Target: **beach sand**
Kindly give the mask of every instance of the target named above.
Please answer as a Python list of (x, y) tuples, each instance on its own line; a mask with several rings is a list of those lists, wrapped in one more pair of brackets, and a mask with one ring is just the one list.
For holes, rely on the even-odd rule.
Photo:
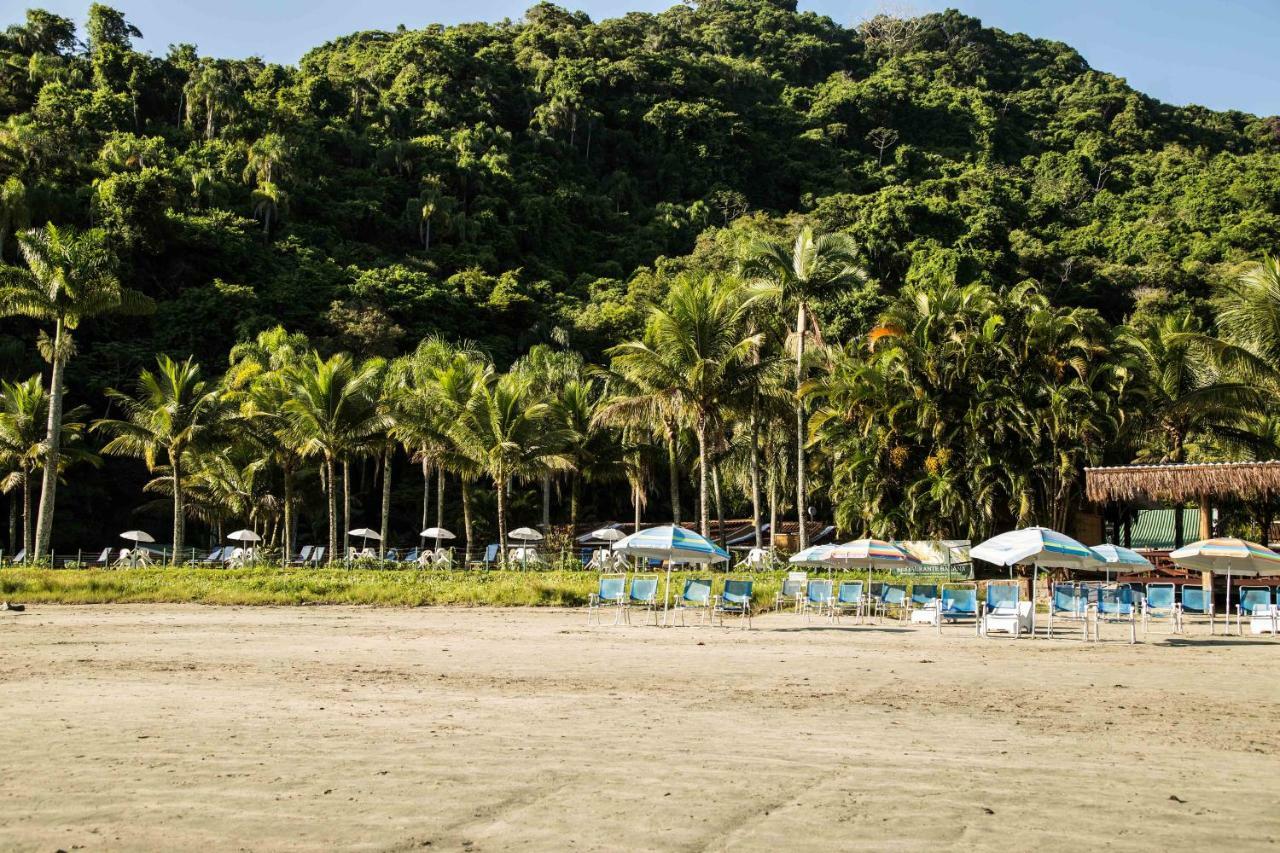
[(966, 628), (836, 627), (787, 613), (757, 618), (755, 630), (587, 626), (585, 613), (547, 609), (509, 610), (36, 605), (23, 614), (0, 613), (0, 849), (441, 850), (1113, 849), (1276, 849), (1280, 834), (1280, 644), (1266, 639), (1152, 636), (1136, 647), (1120, 642), (1121, 628), (1103, 629), (1114, 642), (979, 640)]

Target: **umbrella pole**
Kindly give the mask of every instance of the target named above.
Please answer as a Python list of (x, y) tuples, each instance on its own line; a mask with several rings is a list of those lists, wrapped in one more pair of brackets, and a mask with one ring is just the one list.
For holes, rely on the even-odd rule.
[(865, 612), (871, 608), (871, 591), (873, 563), (869, 562), (868, 567), (868, 574), (867, 585), (865, 595), (866, 604), (864, 606), (864, 617), (868, 614)]
[(663, 623), (663, 627), (668, 627), (668, 619), (670, 595), (671, 562), (668, 560), (667, 567), (664, 600)]
[(1031, 590), (1031, 602), (1032, 606), (1031, 613), (1031, 638), (1034, 639), (1036, 635), (1036, 601), (1038, 582), (1038, 560), (1033, 563), (1033, 582)]
[(1230, 635), (1230, 618), (1232, 606), (1231, 597), (1231, 566), (1228, 561), (1227, 568), (1225, 613), (1226, 619), (1226, 634)]

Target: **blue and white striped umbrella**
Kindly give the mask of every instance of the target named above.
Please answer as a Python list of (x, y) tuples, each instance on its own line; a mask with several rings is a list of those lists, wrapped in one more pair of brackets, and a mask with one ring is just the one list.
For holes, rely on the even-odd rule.
[(628, 555), (649, 558), (655, 558), (674, 563), (696, 563), (701, 564), (730, 560), (727, 552), (696, 532), (678, 526), (666, 525), (639, 531), (613, 543), (612, 549)]
[(975, 559), (1009, 567), (1011, 578), (1013, 565), (1030, 563), (1033, 567), (1031, 625), (1031, 637), (1035, 636), (1036, 611), (1036, 591), (1039, 568), (1069, 568), (1082, 569), (1095, 568), (1106, 562), (1094, 550), (1065, 534), (1044, 527), (1030, 527), (997, 535), (970, 549), (970, 556)]
[(815, 545), (807, 548), (795, 554), (789, 558), (789, 563), (797, 566), (810, 567), (831, 568), (835, 565), (830, 558), (835, 546), (829, 545)]
[(696, 532), (677, 526), (666, 525), (639, 531), (613, 543), (612, 550), (632, 556), (661, 559), (667, 562), (663, 621), (665, 626), (670, 598), (670, 578), (672, 567), (675, 563), (690, 563), (703, 564), (730, 560), (727, 552)]

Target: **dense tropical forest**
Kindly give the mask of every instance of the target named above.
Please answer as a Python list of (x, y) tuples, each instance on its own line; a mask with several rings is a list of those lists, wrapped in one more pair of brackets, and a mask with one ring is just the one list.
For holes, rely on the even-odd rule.
[(1280, 245), (1280, 119), (1165, 105), (1133, 90), (1065, 45), (992, 29), (956, 11), (905, 19), (882, 14), (850, 27), (796, 9), (793, 0), (708, 0), (599, 22), (543, 2), (518, 21), (353, 34), (312, 50), (295, 67), (203, 56), (195, 44), (172, 45), (163, 57), (137, 51), (126, 14), (95, 3), (82, 32), (61, 16), (33, 9), (0, 36), (0, 432), (9, 515), (8, 549), (100, 547), (127, 526), (150, 528), (160, 539), (203, 546), (229, 526), (254, 525), (277, 547), (337, 541), (352, 525), (378, 528), (402, 542), (436, 520), (482, 545), (516, 524), (735, 517), (833, 519), (849, 534), (976, 537), (1018, 522), (1070, 528), (1087, 463), (1271, 457), (1280, 431), (1274, 412), (1280, 351), (1280, 267), (1265, 255)]

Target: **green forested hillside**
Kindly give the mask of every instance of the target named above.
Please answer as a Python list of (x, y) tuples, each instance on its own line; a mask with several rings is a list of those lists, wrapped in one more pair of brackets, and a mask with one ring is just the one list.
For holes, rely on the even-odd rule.
[[(1280, 119), (1162, 105), (1087, 62), (1067, 45), (994, 30), (956, 11), (910, 20), (877, 17), (854, 29), (796, 9), (792, 0), (709, 0), (602, 22), (544, 3), (517, 22), (358, 33), (315, 48), (295, 67), (203, 56), (195, 44), (174, 45), (164, 57), (136, 52), (127, 14), (94, 4), (83, 32), (56, 15), (32, 10), (0, 36), (0, 260), (19, 264), (15, 232), (45, 222), (102, 230), (119, 281), (156, 301), (153, 315), (105, 317), (84, 325), (68, 370), (70, 402), (102, 413), (107, 386), (126, 388), (159, 351), (222, 369), (232, 346), (281, 323), (322, 350), (395, 357), (430, 335), (474, 341), (502, 368), (540, 342), (566, 342), (592, 362), (643, 328), (647, 301), (661, 296), (675, 271), (729, 269), (748, 237), (792, 235), (801, 223), (851, 236), (866, 276), (819, 292), (812, 306), (830, 343), (863, 336), (903, 286), (941, 281), (1005, 291), (1030, 281), (1057, 306), (1094, 308), (1112, 325), (1153, 306), (1206, 312), (1210, 292), (1280, 242)], [(0, 321), (0, 374), (22, 378), (43, 368), (31, 320)], [(111, 477), (89, 474), (68, 500), (102, 502), (126, 488)]]

